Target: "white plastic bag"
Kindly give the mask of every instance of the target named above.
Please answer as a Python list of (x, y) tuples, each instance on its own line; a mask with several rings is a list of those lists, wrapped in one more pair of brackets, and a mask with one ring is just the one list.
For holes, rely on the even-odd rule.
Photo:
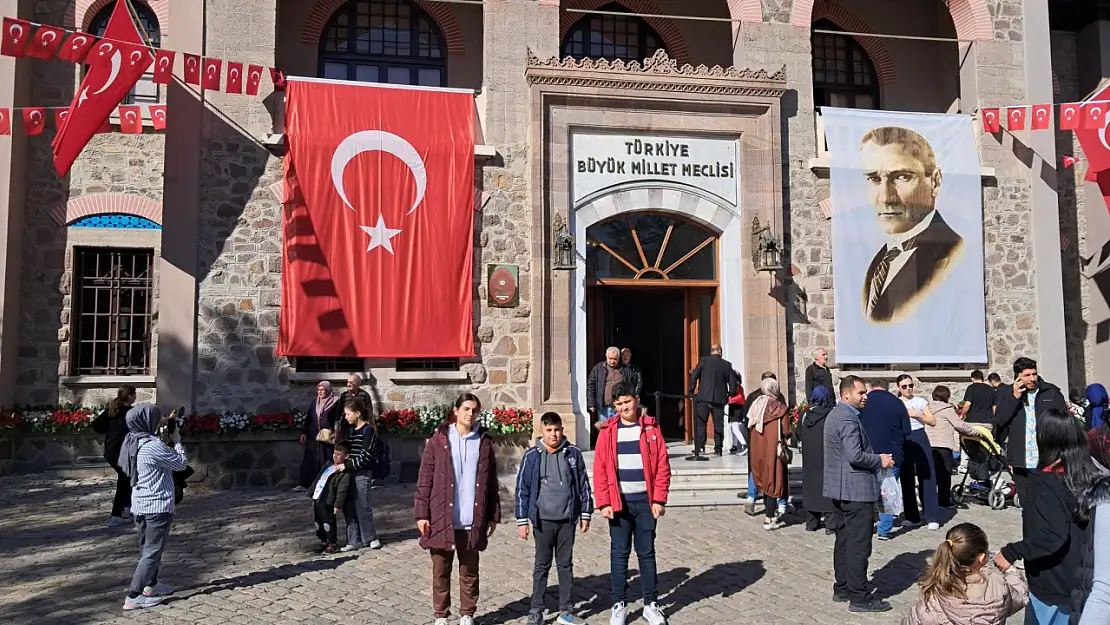
[(878, 479), (880, 484), (882, 511), (895, 516), (902, 514), (904, 508), (903, 505), (901, 485), (899, 480), (895, 475), (893, 469), (881, 469), (878, 473)]

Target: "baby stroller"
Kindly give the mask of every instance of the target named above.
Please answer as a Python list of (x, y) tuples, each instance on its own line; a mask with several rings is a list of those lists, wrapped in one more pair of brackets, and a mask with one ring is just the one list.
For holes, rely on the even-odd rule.
[(988, 427), (980, 425), (973, 425), (979, 436), (961, 435), (960, 440), (962, 452), (968, 460), (967, 472), (959, 484), (953, 486), (951, 496), (953, 503), (960, 505), (969, 497), (988, 505), (993, 509), (998, 510), (1005, 508), (1008, 501), (1013, 500), (1015, 506), (1020, 506), (1016, 493), (1012, 470), (1003, 453), (1001, 448), (995, 441)]

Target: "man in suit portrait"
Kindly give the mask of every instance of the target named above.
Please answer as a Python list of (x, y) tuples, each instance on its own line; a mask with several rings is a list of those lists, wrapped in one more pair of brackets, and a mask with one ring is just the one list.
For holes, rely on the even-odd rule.
[(908, 317), (935, 286), (944, 280), (963, 250), (964, 240), (945, 221), (935, 205), (943, 180), (933, 149), (924, 137), (908, 128), (888, 126), (872, 129), (860, 140), (861, 153), (869, 197), (880, 225), (887, 236), (887, 241), (876, 253), (865, 275), (862, 292), (863, 308), (868, 319), (875, 324), (897, 323)]

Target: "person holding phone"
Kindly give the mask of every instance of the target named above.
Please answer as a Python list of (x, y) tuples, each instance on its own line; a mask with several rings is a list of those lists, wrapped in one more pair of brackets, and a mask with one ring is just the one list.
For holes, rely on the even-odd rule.
[(1006, 456), (1012, 466), (1019, 499), (1026, 502), (1026, 485), (1030, 471), (1037, 469), (1039, 453), (1036, 436), (1038, 420), (1049, 410), (1068, 411), (1068, 405), (1065, 397), (1059, 388), (1039, 377), (1037, 369), (1037, 361), (1022, 356), (1016, 360), (1013, 366), (1015, 381), (1007, 392), (1000, 392), (997, 399), (994, 420), (995, 439), (1005, 444)]

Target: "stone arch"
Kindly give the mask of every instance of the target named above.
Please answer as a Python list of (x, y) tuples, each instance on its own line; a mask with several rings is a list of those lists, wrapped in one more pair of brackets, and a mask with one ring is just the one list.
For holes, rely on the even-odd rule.
[(148, 219), (160, 225), (162, 224), (162, 203), (144, 196), (128, 194), (118, 194), (104, 193), (85, 196), (72, 199), (64, 205), (58, 207), (51, 211), (51, 217), (60, 225), (67, 225), (82, 218), (96, 215), (119, 214), (131, 215)]
[(638, 182), (628, 186), (623, 185), (613, 190), (608, 190), (591, 201), (584, 201), (575, 211), (575, 222), (587, 227), (619, 214), (649, 210), (664, 210), (689, 218), (714, 231), (719, 235), (723, 233), (733, 219), (739, 216), (734, 208), (703, 193), (665, 185), (654, 187), (645, 187)]
[[(680, 66), (689, 62), (689, 53), (687, 45), (678, 29), (672, 20), (653, 17), (643, 17), (644, 21), (654, 29), (662, 39), (669, 56), (677, 61)], [(650, 14), (658, 14), (662, 12), (651, 0), (617, 0), (617, 2), (633, 13)], [(562, 48), (562, 41), (573, 25), (586, 16), (579, 13), (571, 13), (564, 10), (560, 14), (560, 55)], [(612, 0), (564, 0), (563, 7), (584, 10), (593, 10), (607, 4)]]
[[(987, 5), (987, 0), (945, 0), (954, 24), (959, 39), (974, 41), (989, 41), (994, 39), (994, 32), (993, 23)], [(823, 0), (795, 0), (791, 16), (791, 24), (796, 27), (809, 28), (814, 18), (814, 6)]]
[[(865, 33), (874, 33), (873, 29), (865, 22), (855, 14), (837, 3), (830, 0), (816, 0), (812, 9), (812, 17), (810, 23), (823, 19), (827, 19), (846, 31)], [(875, 69), (878, 82), (881, 87), (896, 82), (894, 64), (884, 40), (871, 37), (861, 37), (855, 40), (867, 53)]]
[[(439, 2), (429, 2), (422, 0), (410, 0), (424, 11), (436, 24), (440, 29), (446, 42), (448, 54), (457, 55), (465, 53), (464, 39), (460, 25), (449, 5)], [(324, 27), (333, 14), (349, 0), (317, 0), (304, 23), (301, 32), (301, 43), (308, 45), (318, 45)]]
[[(115, 0), (76, 0), (67, 6), (65, 21), (67, 27), (88, 31), (92, 21), (98, 12)], [(158, 21), (159, 28), (162, 38), (167, 37), (170, 31), (170, 13), (169, 6), (170, 0), (133, 0), (146, 4), (153, 12)], [(77, 16), (80, 16), (80, 22), (77, 21)]]

